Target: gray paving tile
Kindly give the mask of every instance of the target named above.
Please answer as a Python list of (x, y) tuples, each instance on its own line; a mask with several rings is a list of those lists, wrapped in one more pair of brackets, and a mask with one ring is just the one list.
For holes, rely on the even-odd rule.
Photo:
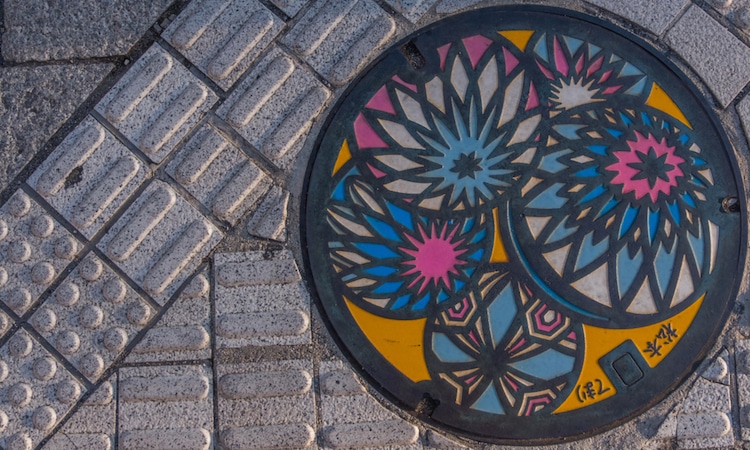
[(163, 37), (220, 86), (226, 90), (248, 69), (253, 61), (272, 41), (281, 30), (283, 26), (281, 19), (272, 13), (257, 0), (199, 0), (191, 3), (163, 33)]
[(33, 315), (30, 320), (31, 325), (84, 375), (93, 383), (97, 381), (102, 373), (117, 359), (128, 344), (150, 321), (156, 311), (93, 253), (89, 253)]
[(110, 71), (113, 66), (109, 64), (86, 64), (84, 65), (54, 65), (39, 67), (24, 67), (0, 68), (0, 90), (2, 97), (0, 104), (0, 147), (2, 154), (0, 161), (0, 185), (7, 186), (9, 181), (21, 170), (64, 123)]
[(0, 311), (0, 339), (2, 339), (5, 335), (11, 328), (13, 324), (13, 320), (4, 312)]
[(218, 405), (220, 436), (223, 446), (228, 449), (308, 447), (314, 441), (316, 417), (312, 388), (312, 360), (295, 360), (264, 363), (240, 364), (222, 364), (217, 367)]
[(154, 162), (161, 162), (200, 119), (203, 115), (218, 99), (217, 95), (163, 49), (155, 43), (133, 66), (97, 106), (97, 110), (134, 144)]
[(271, 178), (243, 152), (234, 146), (212, 127), (206, 124), (180, 149), (167, 168), (167, 172), (190, 193), (219, 218), (234, 224), (261, 198), (271, 185)]
[(745, 97), (741, 99), (737, 105), (736, 109), (741, 121), (745, 136), (750, 141), (750, 96), (746, 95)]
[(395, 30), (395, 21), (374, 3), (370, 0), (350, 0), (344, 1), (328, 0), (313, 5), (285, 37), (284, 42), (311, 65), (317, 72), (325, 77), (335, 85), (342, 85), (352, 78), (364, 65), (378, 54), (378, 50), (393, 37)]
[(462, 11), (462, 10), (467, 9), (481, 2), (481, 0), (441, 0), (438, 4), (435, 9), (438, 14), (450, 14)]
[(282, 242), (286, 241), (286, 223), (290, 192), (278, 186), (273, 186), (266, 195), (256, 209), (252, 213), (247, 224), (247, 231), (250, 235)]
[(696, 6), (691, 6), (687, 11), (666, 34), (665, 40), (698, 74), (703, 79), (722, 105), (726, 107), (739, 93), (750, 80), (750, 65), (737, 62), (750, 60), (750, 49), (719, 23), (714, 20), (704, 11)]
[(330, 96), (329, 91), (306, 69), (295, 63), (293, 59), (278, 48), (274, 48), (257, 64), (217, 112), (223, 118), (254, 146), (260, 150), (272, 161), (282, 168), (287, 168), (293, 163), (304, 142), (312, 123)]
[(302, 7), (308, 3), (308, 0), (271, 0), (271, 3), (280, 9), (286, 14), (290, 17), (294, 17), (299, 12)]
[[(421, 449), (418, 428), (383, 408), (374, 398), (360, 389), (356, 389), (357, 382), (354, 378), (351, 369), (343, 361), (321, 361), (319, 369), (321, 384), (321, 418), (322, 422), (321, 437), (323, 441), (323, 448), (378, 448)], [(334, 382), (338, 379), (339, 383)]]
[(150, 169), (101, 125), (89, 116), (76, 128), (36, 171), (27, 182), (83, 234), (89, 239), (93, 237), (132, 193), (150, 174)]
[(743, 440), (750, 440), (750, 340), (738, 340), (735, 344), (735, 355), (737, 367), (737, 382), (739, 397), (739, 401), (742, 406), (740, 409), (740, 415), (741, 435)]
[(85, 388), (28, 333), (21, 329), (16, 332), (0, 349), (0, 423), (5, 424), (0, 435), (0, 446), (7, 449), (30, 449), (38, 444), (59, 422), (85, 392)]
[(74, 258), (84, 246), (77, 240), (39, 205), (23, 191), (17, 191), (0, 210), (0, 258), (0, 299), (18, 315), (24, 315)]
[(58, 59), (105, 57), (125, 54), (174, 0), (128, 0), (127, 5), (122, 2), (104, 2), (96, 0), (77, 0), (73, 2), (48, 1), (44, 0), (5, 0), (4, 5), (4, 21), (5, 31), (3, 35), (2, 50), (4, 59), (12, 61), (44, 61)]
[(214, 447), (213, 436), (213, 376), (210, 368), (198, 365), (181, 365), (175, 366), (134, 367), (120, 369), (118, 388), (119, 392), (118, 419), (119, 449), (130, 450), (153, 448), (177, 448), (187, 450), (207, 450)]
[(103, 382), (85, 402), (77, 409), (63, 426), (42, 448), (46, 450), (65, 450), (73, 448), (84, 450), (110, 450), (114, 445), (117, 403), (115, 397), (117, 382), (117, 375), (112, 375), (107, 381)]
[(209, 359), (211, 355), (210, 340), (210, 317), (209, 282), (205, 273), (201, 273), (194, 278), (179, 298), (147, 333), (139, 344), (135, 347), (126, 360), (129, 363), (201, 360)]
[(626, 2), (615, 0), (586, 0), (588, 2), (608, 10), (627, 19), (632, 21), (657, 35), (661, 35), (680, 12), (689, 2), (689, 0), (661, 0), (657, 3), (649, 0), (633, 0)]
[(440, 450), (467, 450), (467, 447), (456, 442), (432, 430), (427, 430), (426, 434), (427, 448), (431, 449)]
[(216, 280), (215, 321), (216, 344), (218, 348), (236, 348), (251, 345), (257, 346), (274, 345), (297, 345), (310, 343), (311, 337), (309, 322), (310, 299), (290, 251), (283, 251), (269, 260), (265, 260), (263, 251), (242, 253), (223, 253), (215, 255), (214, 275)]
[(417, 23), (427, 10), (435, 4), (437, 0), (385, 0), (387, 4), (388, 4), (413, 23)]
[(207, 220), (194, 208), (168, 185), (160, 181), (154, 181), (133, 204), (101, 240), (99, 246), (114, 262), (160, 304), (164, 303), (198, 266), (203, 259), (223, 237), (223, 233)]
[(735, 441), (731, 420), (732, 410), (729, 385), (712, 382), (704, 378), (698, 378), (688, 393), (687, 397), (669, 414), (658, 430), (652, 441), (667, 440), (676, 441), (678, 447), (684, 449), (725, 448), (732, 447)]

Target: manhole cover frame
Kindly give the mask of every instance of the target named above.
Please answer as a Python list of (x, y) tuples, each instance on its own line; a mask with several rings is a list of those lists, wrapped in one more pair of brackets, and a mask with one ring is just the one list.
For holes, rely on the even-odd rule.
[[(642, 38), (616, 25), (581, 12), (554, 7), (531, 5), (507, 5), (484, 8), (462, 13), (434, 22), (410, 34), (383, 51), (352, 80), (338, 97), (334, 106), (329, 110), (309, 156), (300, 201), (300, 237), (303, 260), (313, 300), (331, 337), (360, 376), (368, 382), (368, 389), (372, 389), (406, 412), (433, 427), (471, 439), (502, 444), (521, 445), (536, 445), (551, 444), (586, 438), (612, 429), (642, 414), (667, 397), (690, 377), (693, 370), (718, 340), (727, 323), (735, 302), (745, 268), (747, 237), (746, 195), (740, 173), (735, 150), (713, 108), (693, 81), (670, 60), (660, 57), (658, 49)], [(308, 212), (311, 201), (308, 197), (314, 170), (324, 142), (333, 139), (340, 141), (344, 138), (329, 131), (331, 125), (361, 82), (373, 72), (386, 58), (393, 58), (403, 46), (442, 27), (456, 25), (460, 31), (475, 19), (484, 19), (484, 15), (499, 15), (503, 14), (550, 14), (571, 22), (582, 21), (593, 31), (598, 27), (614, 35), (614, 39), (623, 42), (644, 53), (643, 60), (658, 65), (680, 83), (682, 88), (678, 95), (702, 109), (698, 114), (708, 117), (710, 126), (722, 145), (737, 192), (732, 193), (738, 200), (740, 211), (726, 214), (739, 216), (739, 244), (736, 272), (716, 275), (732, 279), (732, 286), (723, 305), (719, 308), (702, 305), (688, 335), (680, 343), (680, 350), (672, 353), (678, 355), (689, 353), (692, 364), (685, 364), (671, 383), (655, 383), (661, 386), (655, 392), (652, 383), (640, 387), (640, 391), (649, 393), (647, 402), (632, 398), (618, 401), (615, 406), (638, 404), (625, 414), (592, 426), (586, 426), (600, 412), (599, 408), (582, 415), (572, 425), (569, 420), (550, 423), (538, 420), (532, 424), (543, 429), (545, 436), (512, 435), (481, 432), (492, 423), (481, 423), (471, 429), (453, 426), (449, 423), (424, 414), (425, 396), (395, 386), (386, 386), (388, 377), (373, 372), (369, 367), (388, 364), (385, 358), (376, 351), (363, 334), (342, 338), (334, 323), (348, 322), (348, 312), (333, 306), (327, 307), (320, 293), (327, 294), (329, 299), (340, 294), (330, 291), (330, 284), (323, 287), (313, 274), (308, 235), (312, 220)], [(449, 42), (456, 42), (472, 33), (453, 30), (456, 37)], [(505, 429), (522, 427), (531, 423), (518, 421), (502, 427)], [(357, 358), (351, 349), (366, 344), (366, 350), (359, 350)], [(350, 120), (356, 115), (357, 109), (349, 108)], [(719, 317), (715, 322), (703, 320), (706, 316)], [(328, 156), (335, 158), (336, 150), (328, 149)], [(408, 67), (407, 58), (401, 54), (404, 67)], [(384, 73), (395, 74), (396, 70), (381, 69)], [(686, 348), (700, 348), (697, 352), (687, 352)], [(367, 98), (355, 102), (364, 106)], [(721, 209), (721, 198), (715, 208)], [(557, 33), (562, 33), (561, 29), (553, 29)]]

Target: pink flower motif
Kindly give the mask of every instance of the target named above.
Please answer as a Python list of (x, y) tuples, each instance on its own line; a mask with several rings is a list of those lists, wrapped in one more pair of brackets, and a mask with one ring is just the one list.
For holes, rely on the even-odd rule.
[(416, 249), (400, 248), (406, 253), (415, 259), (401, 263), (414, 266), (402, 275), (419, 274), (408, 287), (412, 287), (421, 281), (419, 291), (420, 295), (431, 282), (437, 287), (442, 283), (446, 288), (450, 288), (449, 274), (458, 275), (457, 266), (467, 264), (467, 262), (457, 258), (468, 250), (459, 248), (465, 240), (453, 241), (458, 229), (458, 225), (449, 231), (447, 224), (443, 224), (442, 229), (437, 232), (434, 223), (429, 233), (419, 224), (421, 239), (407, 235), (406, 237)]
[(633, 192), (637, 200), (647, 195), (655, 204), (661, 192), (669, 197), (671, 188), (677, 187), (677, 177), (683, 177), (685, 172), (678, 166), (686, 161), (675, 153), (675, 147), (668, 145), (665, 137), (658, 141), (651, 133), (646, 137), (636, 131), (636, 141), (627, 141), (629, 150), (612, 152), (619, 162), (607, 166), (606, 170), (617, 173), (611, 183), (622, 185), (623, 194)]

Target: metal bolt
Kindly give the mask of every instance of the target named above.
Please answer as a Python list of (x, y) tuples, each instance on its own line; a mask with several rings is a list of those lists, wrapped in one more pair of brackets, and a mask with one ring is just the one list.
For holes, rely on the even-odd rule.
[(740, 207), (739, 202), (737, 197), (730, 196), (724, 198), (721, 203), (723, 211), (727, 213), (732, 213), (740, 211)]
[(437, 407), (440, 403), (440, 401), (432, 398), (432, 397), (429, 393), (425, 393), (415, 409), (415, 414), (431, 417)]

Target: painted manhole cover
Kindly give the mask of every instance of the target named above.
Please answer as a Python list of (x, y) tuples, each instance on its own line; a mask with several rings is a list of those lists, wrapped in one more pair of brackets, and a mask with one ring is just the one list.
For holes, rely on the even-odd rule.
[(424, 419), (479, 439), (536, 443), (586, 435), (612, 427), (657, 402), (685, 378), (722, 326), (733, 297), (745, 243), (742, 214), (723, 210), (721, 200), (741, 195), (729, 146), (712, 117), (687, 83), (643, 45), (590, 19), (556, 9), (494, 9), (468, 13), (430, 26), (388, 51), (351, 86), (328, 122), (313, 159), (307, 190), (305, 230), (309, 267), (325, 314), (341, 343), (371, 381), (406, 409), (422, 411)]

